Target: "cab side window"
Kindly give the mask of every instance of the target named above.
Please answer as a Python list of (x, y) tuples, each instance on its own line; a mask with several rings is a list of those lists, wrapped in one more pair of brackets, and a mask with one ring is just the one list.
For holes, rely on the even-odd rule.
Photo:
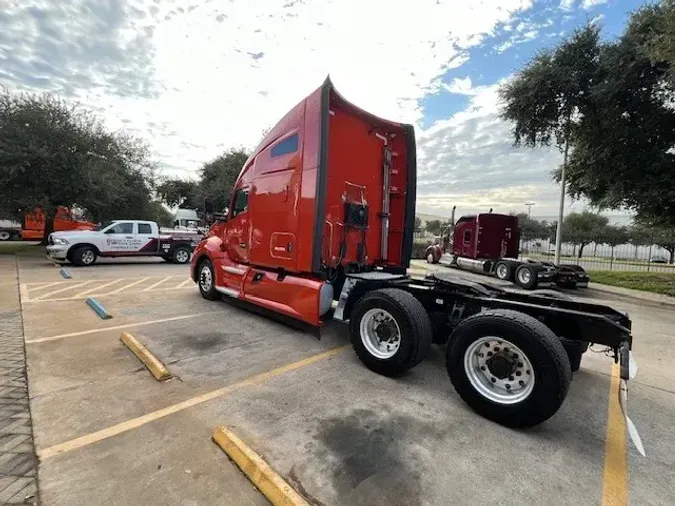
[(119, 223), (109, 229), (104, 233), (108, 234), (133, 234), (133, 223)]
[(466, 244), (470, 244), (471, 240), (471, 230), (465, 230), (463, 234), (463, 243)]
[(239, 188), (235, 193), (233, 198), (233, 202), (231, 215), (234, 217), (242, 213), (247, 211), (248, 205), (248, 188)]
[(148, 235), (152, 234), (152, 229), (150, 224), (143, 223), (139, 223), (138, 226), (138, 234), (141, 234)]

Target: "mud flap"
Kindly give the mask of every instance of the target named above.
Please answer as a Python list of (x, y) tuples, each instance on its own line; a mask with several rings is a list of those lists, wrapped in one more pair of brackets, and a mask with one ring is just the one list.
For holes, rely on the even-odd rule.
[(642, 442), (636, 427), (628, 415), (627, 404), (627, 380), (635, 378), (637, 371), (637, 364), (630, 350), (627, 342), (623, 342), (619, 349), (620, 373), (619, 402), (623, 416), (624, 416), (628, 433), (633, 443), (638, 451), (642, 456), (646, 456)]

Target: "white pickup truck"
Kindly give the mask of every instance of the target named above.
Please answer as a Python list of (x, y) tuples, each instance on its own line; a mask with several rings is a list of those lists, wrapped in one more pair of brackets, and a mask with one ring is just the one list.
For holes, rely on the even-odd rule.
[(157, 223), (150, 221), (126, 220), (116, 220), (101, 224), (93, 230), (78, 230), (54, 232), (49, 235), (47, 250), (49, 257), (58, 261), (67, 261), (80, 266), (92, 266), (98, 257), (124, 257), (157, 256), (174, 263), (185, 264), (189, 262), (193, 250), (203, 237), (201, 233), (182, 231), (160, 232)]

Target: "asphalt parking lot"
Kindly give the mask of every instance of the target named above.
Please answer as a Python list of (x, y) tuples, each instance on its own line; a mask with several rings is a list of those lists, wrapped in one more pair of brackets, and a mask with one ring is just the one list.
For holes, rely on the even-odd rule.
[[(563, 408), (552, 419), (530, 430), (510, 430), (475, 415), (454, 392), (445, 371), (443, 349), (433, 348), (427, 360), (396, 380), (375, 375), (362, 366), (351, 350), (345, 328), (331, 321), (321, 330), (321, 339), (223, 302), (206, 302), (188, 279), (188, 268), (159, 262), (110, 262), (87, 268), (68, 268), (73, 278), (65, 281), (57, 268), (43, 258), (23, 256), (19, 266), (30, 397), (39, 467), (40, 496), (43, 504), (140, 504), (154, 500), (169, 504), (266, 504), (265, 500), (210, 439), (215, 426), (228, 425), (314, 504), (338, 505), (553, 504), (621, 504), (628, 495), (633, 504), (675, 504), (675, 444), (671, 424), (675, 416), (675, 337), (675, 310), (630, 300), (605, 301), (618, 309), (630, 312), (634, 325), (634, 353), (639, 366), (638, 378), (629, 384), (628, 406), (643, 439), (647, 456), (642, 458), (616, 427), (617, 417), (609, 411), (611, 359), (587, 352)], [(167, 365), (175, 379), (158, 383), (118, 338), (123, 330), (133, 334)], [(83, 301), (95, 295), (114, 318), (102, 321)]]

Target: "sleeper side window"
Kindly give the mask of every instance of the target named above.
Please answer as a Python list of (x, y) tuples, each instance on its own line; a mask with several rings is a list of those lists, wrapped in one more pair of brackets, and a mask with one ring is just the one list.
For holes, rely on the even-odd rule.
[(282, 140), (271, 149), (271, 156), (272, 158), (296, 152), (298, 149), (298, 134), (294, 134), (286, 139)]
[(248, 188), (239, 188), (234, 194), (232, 210), (231, 214), (233, 218), (234, 217), (246, 211), (248, 207)]

